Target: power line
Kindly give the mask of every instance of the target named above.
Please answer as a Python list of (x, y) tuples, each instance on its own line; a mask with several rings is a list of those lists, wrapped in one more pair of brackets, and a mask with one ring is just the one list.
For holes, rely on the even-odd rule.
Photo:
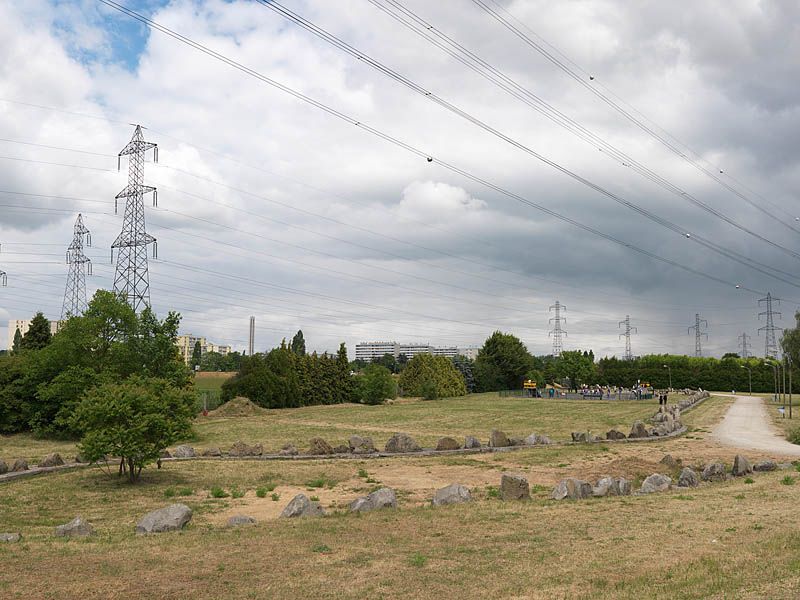
[(695, 357), (702, 357), (702, 337), (705, 336), (708, 340), (708, 335), (703, 331), (703, 327), (708, 327), (708, 321), (700, 318), (700, 314), (695, 314), (695, 324), (687, 329), (688, 333), (695, 332)]
[(65, 290), (61, 316), (62, 321), (70, 316), (77, 316), (83, 314), (87, 307), (86, 286), (85, 277), (88, 269), (88, 274), (92, 275), (92, 260), (83, 253), (84, 245), (91, 246), (91, 237), (89, 229), (83, 223), (82, 215), (78, 214), (73, 230), (73, 239), (68, 248), (66, 258), (69, 269)]

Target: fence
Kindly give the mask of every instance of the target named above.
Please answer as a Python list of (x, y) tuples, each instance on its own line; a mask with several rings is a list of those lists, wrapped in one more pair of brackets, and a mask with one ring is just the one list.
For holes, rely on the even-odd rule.
[(548, 390), (541, 391), (541, 397), (532, 397), (527, 390), (516, 389), (518, 390), (502, 390), (498, 392), (499, 397), (511, 397), (536, 399), (585, 400), (648, 400), (653, 398), (652, 394), (645, 395), (640, 397), (637, 393), (629, 390), (606, 393), (601, 395), (589, 393), (557, 392), (551, 397)]
[(197, 390), (196, 412), (199, 413), (204, 410), (213, 410), (217, 408), (222, 404), (221, 397), (221, 392), (218, 390)]

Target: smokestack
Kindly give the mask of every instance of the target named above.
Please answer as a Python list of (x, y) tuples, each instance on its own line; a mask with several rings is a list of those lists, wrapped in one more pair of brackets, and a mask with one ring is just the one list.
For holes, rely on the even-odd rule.
[(248, 355), (253, 357), (254, 351), (255, 326), (255, 317), (251, 315), (250, 319), (249, 340)]

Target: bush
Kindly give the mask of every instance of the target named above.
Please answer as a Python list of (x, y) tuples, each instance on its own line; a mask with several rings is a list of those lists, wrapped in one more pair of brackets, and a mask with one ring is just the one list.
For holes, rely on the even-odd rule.
[(218, 486), (211, 487), (210, 493), (211, 497), (216, 498), (226, 498), (230, 496), (222, 487)]
[(356, 387), (356, 394), (360, 402), (364, 404), (375, 405), (381, 404), (387, 399), (392, 399), (396, 397), (397, 393), (397, 387), (395, 381), (390, 372), (387, 368), (377, 364), (369, 364), (363, 369), (362, 374), (358, 377)]
[(404, 396), (420, 396), (430, 400), (439, 397), (462, 396), (466, 394), (466, 386), (464, 377), (451, 360), (445, 357), (428, 354), (419, 354), (410, 359), (400, 377), (400, 385)]
[(260, 487), (256, 489), (256, 494), (258, 498), (265, 498), (267, 494), (267, 489), (264, 487)]
[(424, 400), (434, 400), (438, 398), (438, 393), (436, 385), (434, 381), (430, 380), (425, 380), (422, 384), (420, 390), (420, 394)]
[(800, 445), (800, 427), (795, 427), (788, 431), (786, 438), (791, 443)]
[(271, 500), (276, 502), (280, 499), (280, 495), (277, 493), (272, 493), (271, 496)]

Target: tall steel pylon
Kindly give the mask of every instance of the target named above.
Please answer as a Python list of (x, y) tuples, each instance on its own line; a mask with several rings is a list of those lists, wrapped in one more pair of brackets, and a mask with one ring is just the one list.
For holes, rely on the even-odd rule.
[(83, 251), (84, 245), (91, 247), (91, 234), (84, 224), (80, 213), (74, 225), (73, 234), (73, 239), (67, 250), (66, 261), (69, 267), (61, 316), (62, 321), (71, 316), (80, 316), (87, 308), (86, 285), (85, 277), (87, 272), (90, 276), (92, 272), (91, 259), (86, 256)]
[(695, 315), (695, 324), (687, 328), (687, 333), (691, 333), (693, 329), (695, 333), (695, 357), (702, 357), (702, 338), (704, 335), (707, 341), (708, 335), (702, 329), (703, 326), (708, 327), (708, 323), (707, 320), (701, 318), (699, 313)]
[(1, 270), (0, 271), (0, 286), (5, 287), (7, 284), (7, 275), (5, 271)]
[(738, 336), (739, 345), (741, 349), (741, 355), (740, 353), (741, 358), (749, 358), (749, 345), (748, 341), (751, 337), (744, 332)]
[(554, 305), (549, 307), (549, 311), (554, 311), (555, 316), (549, 319), (549, 323), (553, 323), (553, 330), (549, 332), (549, 335), (553, 337), (553, 356), (557, 357), (561, 355), (563, 349), (562, 342), (562, 336), (567, 336), (567, 332), (561, 328), (562, 321), (566, 324), (566, 318), (561, 316), (561, 312), (562, 310), (566, 311), (566, 306), (559, 304), (561, 303), (557, 300)]
[(620, 334), (620, 337), (625, 336), (625, 351), (624, 360), (633, 360), (633, 356), (631, 344), (631, 333), (638, 333), (638, 329), (636, 327), (632, 327), (630, 323), (630, 316), (626, 314), (626, 319), (619, 322), (619, 326), (625, 325), (625, 329), (624, 333)]
[(774, 325), (774, 314), (781, 318), (781, 313), (773, 310), (773, 302), (779, 305), (780, 300), (771, 296), (769, 292), (765, 298), (759, 300), (759, 306), (765, 305), (766, 310), (759, 313), (759, 321), (762, 316), (766, 316), (766, 323), (764, 327), (759, 328), (758, 332), (765, 331), (765, 357), (774, 359), (778, 357), (778, 347), (775, 332), (783, 329)]
[(157, 257), (157, 240), (146, 232), (144, 204), (144, 195), (153, 192), (153, 206), (157, 206), (157, 193), (155, 187), (143, 185), (145, 152), (153, 148), (155, 163), (158, 159), (158, 151), (157, 144), (144, 141), (141, 125), (136, 125), (133, 137), (118, 155), (118, 170), (122, 155), (129, 155), (128, 185), (115, 197), (115, 212), (119, 198), (125, 199), (125, 209), (122, 230), (112, 245), (112, 262), (114, 248), (118, 249), (114, 282), (114, 290), (125, 298), (136, 312), (150, 303), (147, 245), (153, 243), (153, 258)]

